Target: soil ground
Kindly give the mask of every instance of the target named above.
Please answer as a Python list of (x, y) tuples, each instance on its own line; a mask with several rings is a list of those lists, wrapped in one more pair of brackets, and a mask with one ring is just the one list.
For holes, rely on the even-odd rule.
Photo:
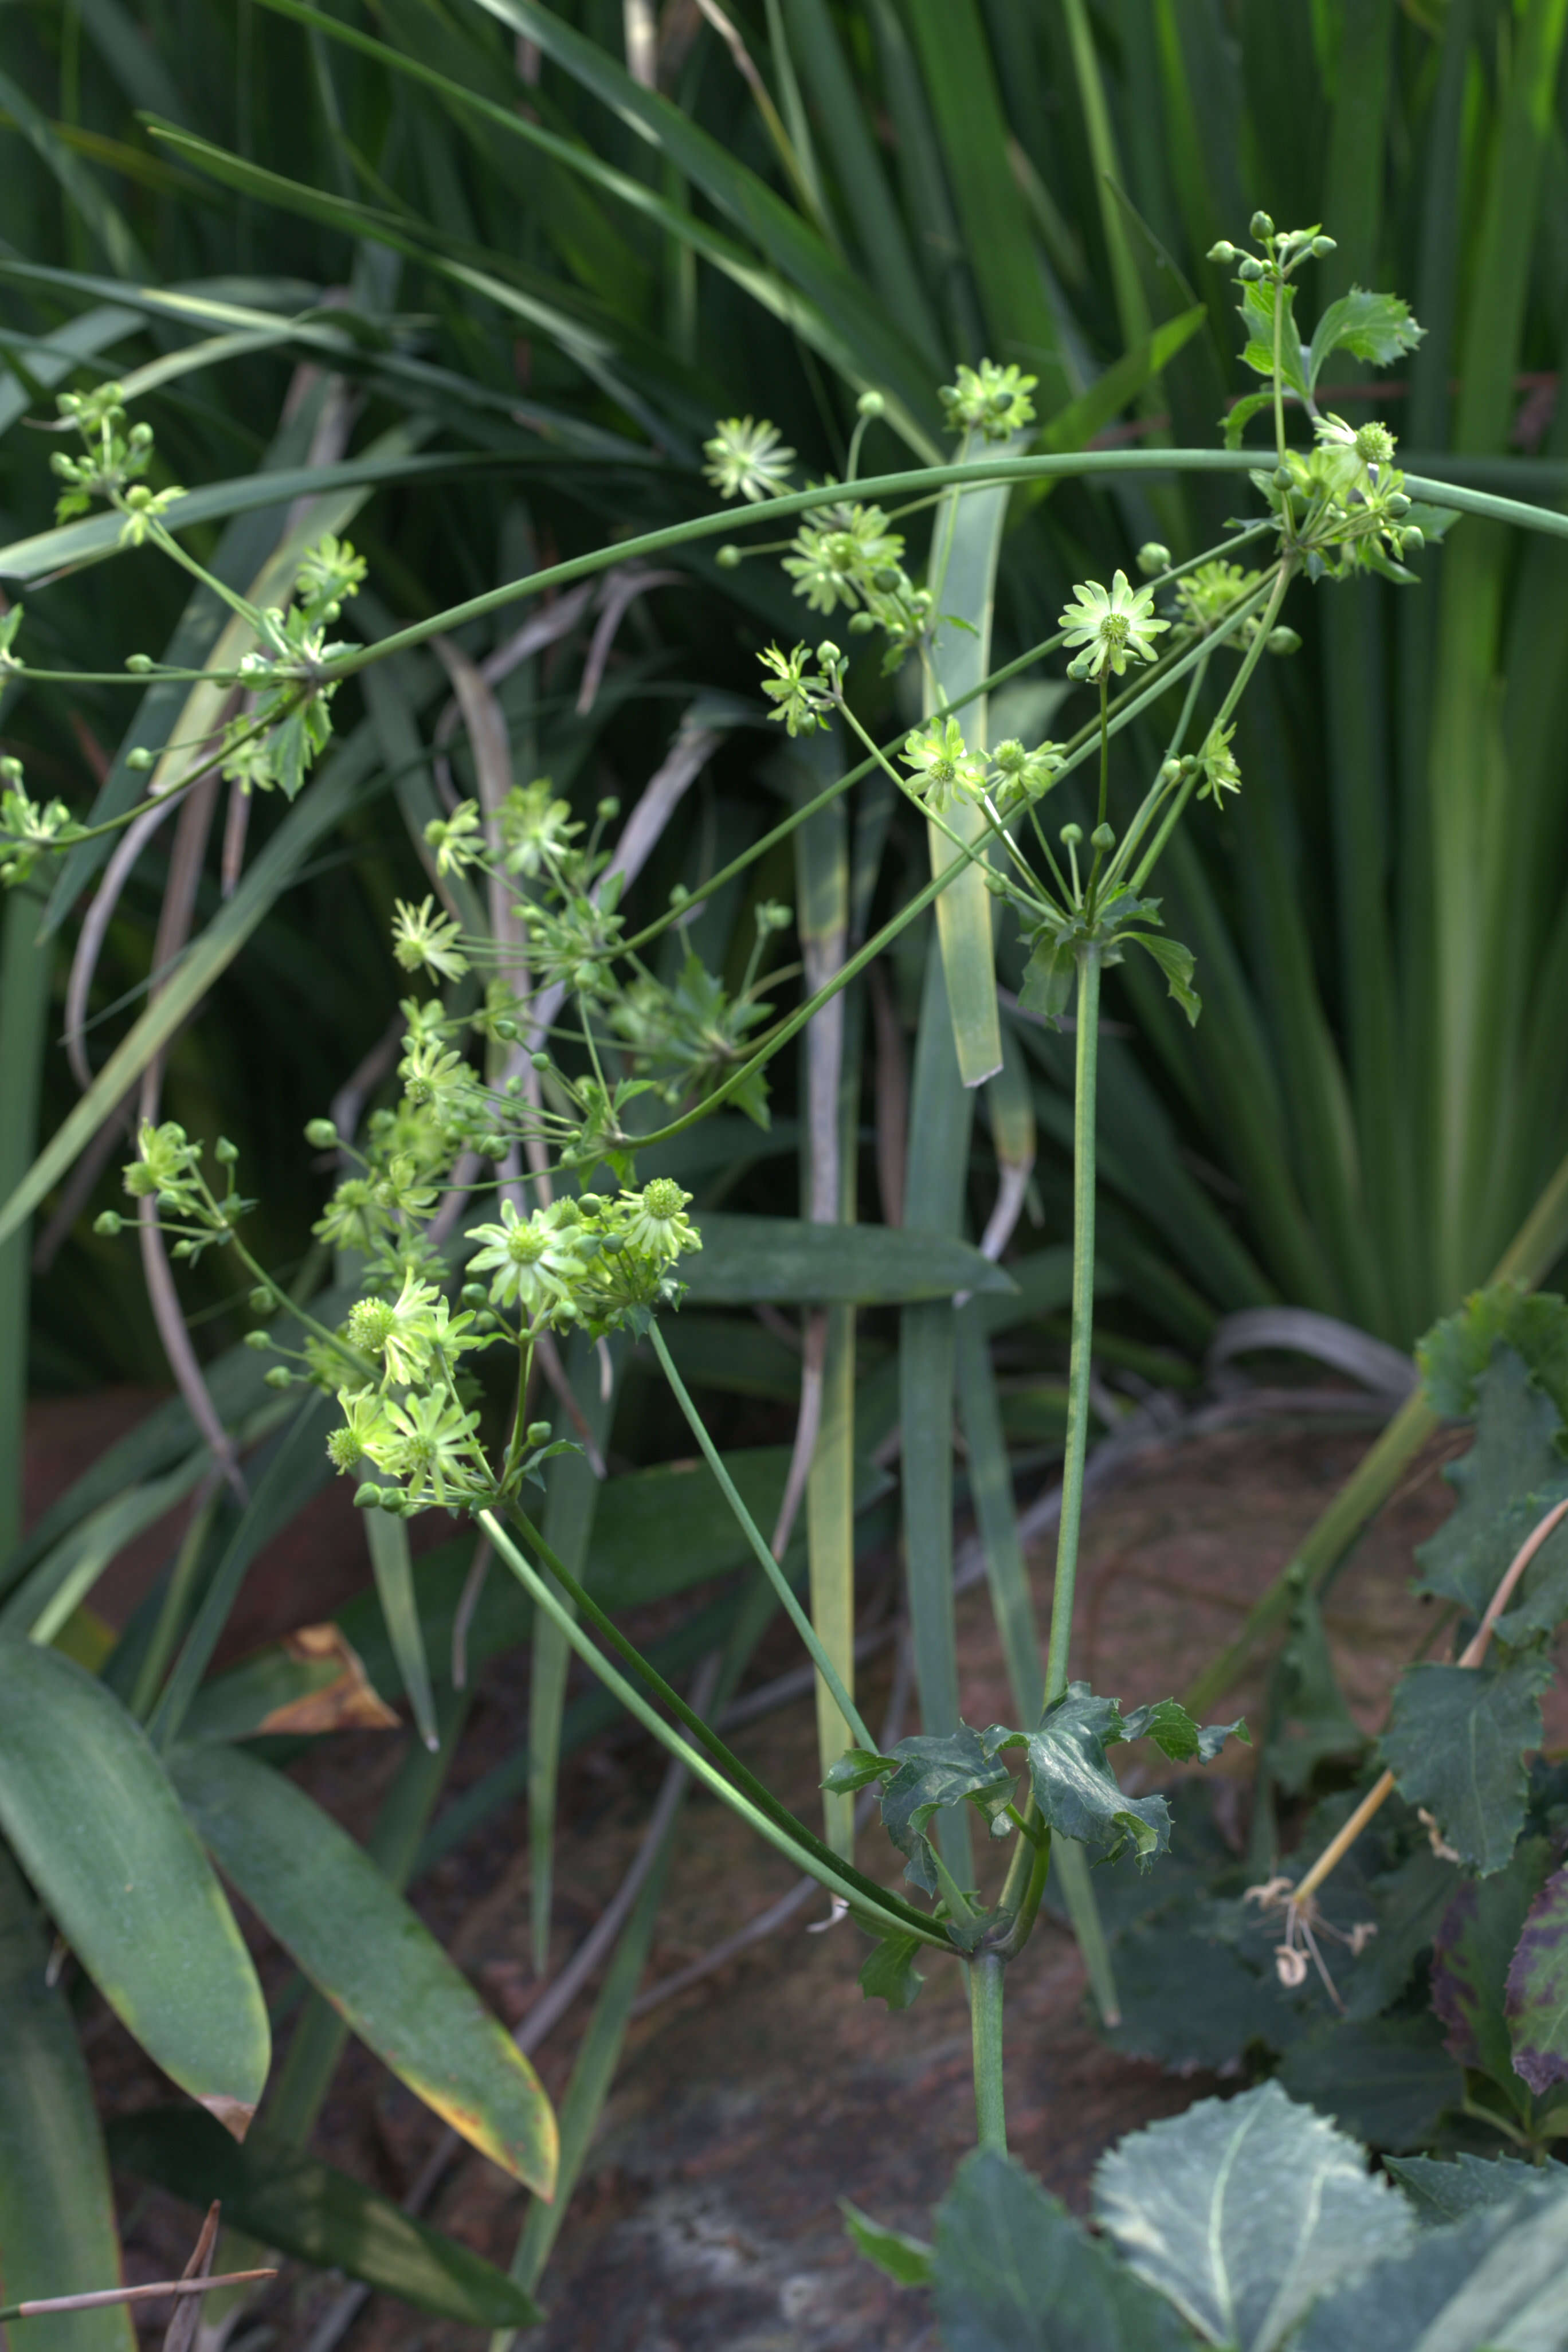
[[(902, 2352), (935, 2343), (922, 2296), (900, 2292), (856, 2255), (843, 2233), (837, 2199), (919, 2234), (973, 2131), (966, 2010), (957, 1970), (934, 1961), (919, 2003), (900, 2016), (862, 2000), (854, 1979), (866, 1948), (848, 1923), (813, 1934), (825, 1906), (815, 1900), (785, 1926), (633, 2026), (609, 2105), (540, 2292), (551, 2318), (520, 2344), (532, 2352)], [(1366, 1447), (1367, 1426), (1272, 1424), (1190, 1439), (1135, 1464), (1093, 1502), (1087, 1523), (1075, 1672), (1130, 1704), (1180, 1689), (1236, 1629)], [(1015, 2153), (1080, 2210), (1096, 2158), (1123, 2134), (1216, 2087), (1202, 2078), (1179, 2080), (1106, 2050), (1089, 2023), (1082, 1971), (1067, 1931), (1047, 1918), (1008, 1981), (1009, 2129)], [(1430, 1631), (1429, 1608), (1408, 1591), (1411, 1550), (1447, 1513), (1440, 1440), (1379, 1517), (1333, 1588), (1326, 1612), (1331, 1642), (1352, 1711), (1377, 1729), (1394, 1675)], [(519, 2023), (541, 1989), (529, 1968), (527, 1829), (521, 1803), (496, 1815), (416, 1887), (416, 1906), (510, 2025)], [(553, 1967), (559, 1967), (594, 1923), (634, 1853), (661, 1774), (653, 1743), (620, 1733), (584, 1749), (564, 1768)], [(646, 1983), (690, 1964), (789, 1890), (791, 1873), (712, 1800), (689, 1799)], [(437, 2137), (434, 2118), (352, 2042), (316, 2137), (318, 2152), (401, 2198)], [(320, 1742), (298, 1772), (311, 1791), (362, 1833), (396, 1765), (402, 1736), (355, 1732)], [(476, 2155), (451, 2169), (429, 2217), (499, 2263), (510, 2259), (524, 2200), (513, 2184)], [(804, 1699), (738, 1733), (734, 1743), (753, 1769), (809, 1817), (817, 1777), (813, 1707)], [(526, 1661), (511, 1658), (485, 1669), (453, 1781), (456, 1791), (518, 1747), (526, 1717)], [(321, 1589), (346, 1578), (330, 1528), (266, 1563), (254, 1622), (269, 1629), (321, 1613)], [(189, 2210), (122, 2183), (128, 2273), (142, 2280), (179, 2270), (195, 2231)], [(1010, 1711), (982, 1586), (959, 1601), (963, 1714), (978, 1724)], [(373, 2298), (345, 2340), (353, 2352), (470, 2352), (474, 2333)], [(106, 2012), (88, 2023), (89, 2052), (109, 2112), (166, 2098), (168, 2091)], [(341, 2286), (288, 2267), (252, 2315), (280, 2352), (301, 2351)], [(592, 2003), (581, 1997), (537, 2055), (545, 2085), (559, 2096)], [(879, 1722), (892, 1671), (887, 1652), (863, 1675), (870, 1721)], [(786, 1635), (766, 1644), (752, 1679), (765, 1680), (795, 1662)], [(254, 1938), (269, 1993), (287, 1984), (288, 1966), (258, 1929)], [(875, 1825), (860, 1841), (859, 1863), (890, 1880), (889, 1851)], [(1257, 1676), (1229, 1695), (1226, 1715), (1258, 1706)], [(1050, 1546), (1031, 1560), (1039, 1603), (1048, 1599)], [(1568, 1718), (1548, 1725), (1548, 1745), (1568, 1741)]]

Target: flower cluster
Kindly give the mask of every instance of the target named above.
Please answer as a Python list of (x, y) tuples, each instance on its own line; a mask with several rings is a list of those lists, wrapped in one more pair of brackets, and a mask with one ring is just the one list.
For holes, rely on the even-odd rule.
[(75, 425), (85, 451), (79, 458), (59, 451), (50, 459), (53, 471), (67, 486), (57, 501), (57, 521), (64, 522), (89, 510), (95, 499), (103, 499), (122, 513), (121, 544), (142, 545), (167, 507), (184, 494), (176, 485), (154, 493), (140, 478), (146, 473), (154, 455), (153, 429), (143, 422), (129, 428), (120, 384), (108, 382), (86, 394), (61, 394), (57, 404), (62, 420)]
[(1029, 751), (1016, 738), (1003, 742), (989, 755), (969, 749), (958, 719), (951, 714), (908, 736), (900, 758), (912, 772), (907, 789), (932, 814), (941, 815), (952, 804), (986, 805), (996, 817), (1044, 796), (1066, 756), (1058, 746), (1047, 741)]
[(82, 837), (83, 828), (73, 820), (66, 804), (58, 798), (43, 804), (32, 801), (24, 788), (22, 764), (13, 757), (0, 757), (0, 886), (10, 887), (26, 882), (40, 860)]
[(291, 802), (331, 736), (329, 705), (336, 688), (326, 667), (348, 646), (327, 641), (325, 630), (340, 618), (343, 602), (356, 593), (367, 567), (350, 544), (328, 534), (304, 556), (296, 573), (294, 598), (289, 608), (265, 607), (255, 616), (262, 645), (245, 655), (238, 668), (247, 688), (249, 709), (230, 721), (225, 732), (220, 763), (223, 774), (247, 791), (279, 789)]

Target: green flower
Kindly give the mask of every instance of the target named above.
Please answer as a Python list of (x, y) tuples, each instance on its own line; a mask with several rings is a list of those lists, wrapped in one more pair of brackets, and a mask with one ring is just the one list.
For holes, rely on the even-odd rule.
[(583, 824), (572, 822), (570, 803), (555, 796), (550, 778), (540, 778), (524, 787), (513, 787), (500, 805), (500, 817), (503, 865), (508, 871), (533, 878), (547, 866), (557, 867), (569, 856), (573, 838), (583, 831)]
[(171, 1121), (156, 1127), (144, 1120), (139, 1130), (137, 1141), (138, 1158), (125, 1168), (123, 1174), (124, 1190), (135, 1198), (156, 1198), (160, 1204), (195, 1213), (200, 1206), (197, 1170), (202, 1147), (191, 1144), (183, 1128)]
[(806, 667), (814, 657), (804, 645), (796, 645), (786, 657), (774, 645), (758, 656), (764, 668), (773, 670), (774, 676), (763, 681), (763, 694), (776, 706), (768, 715), (770, 719), (784, 722), (791, 738), (810, 733), (825, 723), (824, 714), (833, 708), (835, 698), (829, 687), (817, 678), (806, 675)]
[(619, 1206), (628, 1219), (622, 1230), (626, 1246), (663, 1265), (673, 1263), (683, 1252), (701, 1250), (701, 1239), (684, 1213), (692, 1196), (669, 1179), (654, 1179), (640, 1192), (622, 1192)]
[(704, 469), (706, 478), (726, 500), (738, 495), (752, 503), (785, 490), (795, 451), (783, 445), (778, 430), (765, 420), (755, 422), (749, 417), (721, 421), (703, 447), (710, 463)]
[(477, 1440), (478, 1414), (465, 1410), (448, 1394), (433, 1391), (392, 1402), (387, 1409), (385, 1434), (378, 1433), (374, 1450), (366, 1448), (368, 1458), (392, 1475), (408, 1481), (410, 1503), (430, 1502), (440, 1507), (473, 1490), (477, 1475), (484, 1472), (484, 1459)]
[(1236, 730), (1234, 725), (1222, 732), (1212, 728), (1198, 757), (1203, 777), (1197, 792), (1198, 800), (1210, 799), (1216, 807), (1222, 806), (1224, 793), (1239, 792), (1242, 780), (1238, 765), (1229, 747)]
[(1132, 589), (1123, 571), (1116, 571), (1110, 593), (1097, 583), (1081, 583), (1074, 591), (1077, 600), (1058, 615), (1068, 644), (1084, 647), (1069, 665), (1069, 674), (1081, 678), (1100, 678), (1109, 670), (1119, 676), (1125, 674), (1130, 658), (1150, 663), (1158, 658), (1150, 640), (1172, 625), (1152, 615), (1152, 588)]
[(1005, 440), (1034, 420), (1036, 412), (1028, 395), (1038, 383), (1036, 376), (1023, 374), (1016, 364), (1003, 368), (989, 360), (983, 360), (978, 370), (961, 364), (954, 385), (942, 387), (940, 394), (950, 430), (978, 430), (987, 441)]
[(352, 1346), (364, 1354), (382, 1358), (388, 1379), (401, 1385), (413, 1385), (427, 1371), (438, 1349), (454, 1334), (447, 1304), (434, 1283), (423, 1282), (410, 1270), (395, 1302), (373, 1297), (357, 1302), (348, 1317), (347, 1336)]
[(986, 782), (986, 763), (982, 756), (968, 751), (957, 719), (950, 715), (944, 721), (935, 722), (923, 733), (915, 732), (908, 738), (900, 758), (914, 772), (910, 789), (940, 814), (953, 799), (973, 803), (980, 799)]
[(501, 1202), (501, 1223), (475, 1226), (471, 1234), (482, 1246), (469, 1261), (469, 1275), (490, 1274), (489, 1297), (497, 1307), (515, 1305), (531, 1318), (542, 1312), (571, 1316), (574, 1287), (585, 1277), (597, 1239), (588, 1233), (575, 1202), (564, 1198), (523, 1219), (510, 1200)]
[(437, 876), (444, 877), (452, 872), (464, 872), (484, 858), (484, 844), (479, 814), (474, 802), (460, 803), (449, 818), (431, 820), (425, 828), (425, 840), (436, 855)]
[(353, 1473), (362, 1458), (376, 1458), (377, 1449), (390, 1438), (392, 1431), (384, 1402), (374, 1389), (368, 1387), (353, 1391), (340, 1391), (338, 1401), (345, 1417), (342, 1424), (330, 1433), (327, 1442), (328, 1456), (342, 1475)]
[(1005, 809), (1044, 796), (1065, 761), (1065, 750), (1060, 746), (1047, 740), (1029, 751), (1018, 739), (1010, 739), (996, 746), (991, 756), (998, 808)]
[(296, 593), (309, 619), (315, 623), (334, 623), (340, 616), (342, 603), (355, 594), (366, 577), (367, 566), (350, 543), (328, 533), (302, 558), (296, 575)]
[(64, 802), (57, 799), (47, 803), (34, 803), (23, 787), (21, 763), (9, 757), (0, 761), (0, 882), (8, 885), (25, 881), (40, 857), (77, 839), (80, 830)]
[(1225, 560), (1215, 560), (1197, 566), (1175, 585), (1179, 622), (1205, 634), (1233, 612), (1237, 602), (1260, 584), (1262, 574)]
[(470, 962), (460, 948), (461, 929), (457, 920), (439, 912), (433, 898), (426, 897), (416, 909), (401, 899), (395, 900), (393, 933), (395, 959), (408, 971), (428, 970), (444, 978), (457, 980), (468, 971)]
[(1396, 449), (1396, 436), (1382, 423), (1372, 420), (1356, 429), (1336, 414), (1329, 413), (1315, 420), (1314, 430), (1318, 442), (1323, 446), (1353, 450), (1360, 462), (1367, 467), (1375, 483), (1379, 466), (1393, 463)]
[(805, 596), (812, 609), (830, 614), (840, 602), (851, 610), (909, 586), (900, 567), (905, 543), (901, 535), (887, 529), (888, 518), (879, 507), (847, 503), (829, 508), (820, 518), (803, 523), (794, 541), (795, 553), (784, 559), (783, 569), (795, 580), (795, 593)]

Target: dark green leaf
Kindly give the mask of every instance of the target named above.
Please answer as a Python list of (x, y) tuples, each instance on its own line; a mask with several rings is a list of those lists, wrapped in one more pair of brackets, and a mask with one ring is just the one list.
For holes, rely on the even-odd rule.
[[(916, 1735), (900, 1741), (888, 1759), (896, 1768), (885, 1777), (880, 1797), (882, 1822), (893, 1842), (908, 1858), (905, 1877), (928, 1894), (936, 1895), (940, 1886), (926, 1832), (934, 1815), (951, 1806), (971, 1802), (988, 1822), (994, 1821), (1015, 1796), (1014, 1770), (998, 1757), (1004, 1744), (1021, 1744), (1021, 1736), (994, 1724), (980, 1733), (962, 1722), (952, 1734)], [(865, 1785), (863, 1780), (840, 1785)]]
[(243, 2133), (267, 2079), (271, 2042), (260, 1987), (227, 1902), (181, 1811), (163, 1767), (140, 1727), (105, 1687), (55, 1650), (26, 1643), (0, 1642), (0, 1825), (65, 1938), (128, 2030), (177, 2084)]
[(1357, 2022), (1327, 2020), (1286, 2051), (1278, 2080), (1291, 2096), (1305, 2100), (1346, 2129), (1379, 2148), (1407, 2149), (1430, 2144), (1444, 2111), (1457, 2104), (1462, 2093), (1462, 2078), (1443, 2048), (1438, 2026), (1430, 2016), (1394, 2016)]
[[(65, 1993), (47, 1980), (48, 1942), (32, 1900), (4, 1847), (0, 1846), (0, 2289), (10, 2301), (41, 2299), (110, 2284), (119, 2274), (119, 2242), (108, 2166), (94, 2109), (92, 2088)], [(135, 2336), (124, 2306), (58, 2315), (47, 2322), (48, 2343), (62, 2352), (134, 2352)]]
[(1178, 1915), (1129, 1928), (1116, 1937), (1112, 1948), (1121, 2017), (1106, 2037), (1117, 2050), (1171, 2067), (1216, 2069), (1237, 2063), (1254, 2042), (1276, 2049), (1294, 2038), (1300, 2025), (1287, 1995), (1272, 1975), (1260, 1975), (1245, 1965), (1226, 1942)]
[(541, 2315), (523, 2288), (482, 2257), (402, 2211), (395, 2202), (320, 2159), (268, 2138), (263, 2126), (239, 2148), (203, 2117), (185, 2109), (155, 2108), (121, 2118), (110, 2127), (110, 2150), (116, 2165), (199, 2207), (220, 2198), (226, 2221), (294, 2259), (343, 2273), (421, 2310), (477, 2327), (528, 2326)]
[[(1424, 2228), (1455, 2222), (1476, 2211), (1489, 2210), (1542, 2185), (1542, 2170), (1523, 2159), (1504, 2156), (1484, 2158), (1463, 2152), (1445, 2161), (1421, 2157), (1386, 2158), (1384, 2168), (1410, 2199)], [(1548, 2166), (1546, 2178), (1555, 2171), (1568, 2176), (1568, 2167)]]
[(1417, 1345), (1416, 1357), (1432, 1410), (1448, 1417), (1469, 1417), (1475, 1411), (1477, 1387), (1500, 1345), (1506, 1344), (1521, 1356), (1538, 1382), (1557, 1405), (1561, 1418), (1568, 1422), (1568, 1302), (1554, 1294), (1527, 1292), (1515, 1283), (1501, 1283), (1474, 1293), (1459, 1311), (1436, 1324)]
[(750, 1304), (762, 1301), (827, 1303), (889, 1304), (940, 1298), (959, 1291), (1009, 1294), (1014, 1286), (1007, 1273), (955, 1236), (907, 1227), (813, 1224), (800, 1220), (711, 1213), (700, 1218), (701, 1252), (684, 1260), (681, 1271), (691, 1300), (707, 1304)]
[[(1459, 1601), (1471, 1616), (1480, 1616), (1521, 1544), (1551, 1507), (1568, 1495), (1568, 1466), (1555, 1444), (1562, 1425), (1556, 1403), (1532, 1379), (1524, 1359), (1510, 1345), (1501, 1344), (1473, 1387), (1478, 1426), (1473, 1446), (1444, 1473), (1459, 1499), (1445, 1526), (1415, 1552), (1424, 1590)], [(1501, 1623), (1503, 1638), (1516, 1643), (1531, 1632), (1551, 1629), (1568, 1610), (1568, 1529), (1566, 1525), (1549, 1537), (1526, 1570), (1521, 1588)]]
[(1051, 936), (1041, 933), (1032, 950), (1019, 991), (1019, 1007), (1057, 1025), (1070, 1001), (1076, 978), (1076, 963), (1072, 951)]
[(1235, 1737), (1250, 1746), (1250, 1739), (1244, 1718), (1224, 1726), (1200, 1727), (1177, 1701), (1170, 1699), (1137, 1708), (1123, 1717), (1121, 1738), (1127, 1742), (1148, 1737), (1173, 1761), (1184, 1762), (1196, 1759), (1207, 1765), (1219, 1754), (1227, 1738)]
[(1430, 1945), (1458, 1884), (1455, 1867), (1434, 1853), (1426, 1841), (1395, 1869), (1373, 1882), (1369, 1889), (1377, 1931), (1341, 1987), (1351, 2021), (1365, 2021), (1376, 2015), (1404, 1992), (1422, 1951)]
[(1508, 1972), (1506, 2012), (1514, 2070), (1539, 2097), (1568, 2078), (1568, 1866), (1548, 1878), (1526, 1916)]
[(1265, 391), (1250, 394), (1237, 401), (1227, 411), (1224, 419), (1226, 448), (1233, 450), (1240, 447), (1245, 426), (1251, 417), (1272, 407), (1272, 394)]
[(932, 2246), (905, 2233), (876, 2222), (858, 2210), (847, 2198), (838, 2200), (847, 2232), (860, 2252), (900, 2285), (930, 2286), (934, 2273)]
[(1113, 1861), (1130, 1843), (1142, 1867), (1169, 1848), (1170, 1811), (1164, 1797), (1129, 1798), (1123, 1794), (1107, 1762), (1106, 1748), (1126, 1737), (1117, 1702), (1093, 1696), (1087, 1683), (1072, 1683), (1062, 1698), (1047, 1710), (1027, 1743), (1032, 1786), (1047, 1828), (1083, 1843), (1090, 1861)]
[(875, 1781), (888, 1780), (898, 1768), (893, 1759), (853, 1748), (840, 1757), (829, 1769), (821, 1786), (836, 1793), (855, 1792)]
[(1432, 1968), (1432, 2007), (1447, 2031), (1445, 2047), (1460, 2066), (1486, 2073), (1524, 2107), (1529, 2105), (1515, 2074), (1505, 2000), (1510, 1969), (1528, 1916), (1551, 1868), (1551, 1848), (1544, 1838), (1521, 1839), (1507, 1868), (1482, 1881), (1466, 1880), (1454, 1895), (1435, 1937)]
[(865, 1999), (883, 1999), (890, 2011), (905, 2010), (914, 2002), (925, 1979), (914, 1961), (922, 1948), (917, 1937), (896, 1935), (880, 1938), (858, 1974)]
[(1331, 303), (1321, 315), (1313, 334), (1307, 363), (1310, 387), (1315, 391), (1324, 359), (1335, 349), (1346, 350), (1358, 359), (1382, 366), (1415, 350), (1424, 332), (1405, 302), (1394, 295), (1371, 293), (1352, 286), (1348, 294)]
[(1461, 1861), (1486, 1875), (1506, 1864), (1522, 1825), (1527, 1791), (1524, 1752), (1539, 1747), (1542, 1732), (1539, 1695), (1553, 1678), (1551, 1661), (1528, 1652), (1499, 1668), (1419, 1664), (1405, 1671), (1396, 1685), (1382, 1752), (1408, 1803), (1429, 1810)]
[(1196, 962), (1191, 950), (1181, 942), (1154, 934), (1135, 931), (1122, 934), (1122, 940), (1142, 946), (1166, 979), (1169, 994), (1183, 1009), (1191, 1025), (1195, 1025), (1202, 1009), (1201, 1001), (1191, 984)]
[(277, 1772), (237, 1750), (214, 1744), (176, 1751), (170, 1768), (189, 1812), (221, 1866), (285, 1949), (376, 2054), (423, 2100), (490, 2159), (546, 2198), (552, 2193), (558, 2157), (554, 2114), (529, 2063), (363, 1849), (310, 1799)]
[(934, 2279), (936, 2306), (948, 2352), (1181, 2352), (1193, 2339), (1171, 2305), (1119, 2263), (1014, 2160), (979, 2149), (965, 2158), (937, 2213)]

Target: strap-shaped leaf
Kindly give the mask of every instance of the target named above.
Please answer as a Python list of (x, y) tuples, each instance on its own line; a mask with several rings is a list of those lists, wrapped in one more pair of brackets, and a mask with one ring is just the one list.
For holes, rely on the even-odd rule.
[(882, 1304), (936, 1299), (959, 1291), (1011, 1294), (1010, 1276), (957, 1236), (904, 1227), (816, 1225), (801, 1220), (712, 1213), (701, 1219), (702, 1251), (681, 1266), (690, 1299), (707, 1304), (748, 1304), (759, 1301)]
[[(34, 1904), (4, 1848), (0, 1846), (0, 2289), (10, 2301), (40, 2299), (113, 2284), (120, 2274), (119, 2245), (109, 2172), (87, 2073), (64, 1992), (47, 1981), (47, 1942)], [(135, 2337), (122, 2305), (60, 2315), (47, 2323), (56, 2352), (133, 2352)]]
[(404, 2212), (391, 2200), (332, 2166), (257, 2132), (243, 2148), (224, 2140), (206, 2119), (188, 2110), (161, 2108), (118, 2119), (110, 2128), (110, 2149), (116, 2166), (199, 2206), (211, 2197), (221, 2200), (226, 2221), (297, 2260), (341, 2272), (431, 2314), (477, 2327), (526, 2326), (540, 2316), (527, 2292), (487, 2260)]
[(1416, 2231), (1408, 2206), (1385, 2181), (1369, 2177), (1363, 2150), (1311, 2110), (1294, 2104), (1272, 2083), (1231, 2101), (1207, 2100), (1121, 2143), (1100, 2164), (1095, 2177), (1095, 2214), (1133, 2269), (1171, 2300), (1210, 2342), (1244, 2352), (1276, 2352), (1324, 2287), (1398, 2248)]
[(233, 1915), (155, 1754), (139, 1727), (106, 1688), (58, 1653), (29, 1643), (0, 1642), (0, 1825), (66, 1939), (117, 2015), (167, 2074), (242, 2136), (267, 2077), (271, 2042), (260, 1989)]
[(485, 2155), (543, 2197), (552, 2194), (557, 2156), (555, 2116), (531, 2067), (429, 1934), (353, 1839), (292, 1783), (249, 1757), (216, 1744), (175, 1751), (170, 1770), (198, 1831), (227, 1875), (297, 1964), (398, 2078)]

